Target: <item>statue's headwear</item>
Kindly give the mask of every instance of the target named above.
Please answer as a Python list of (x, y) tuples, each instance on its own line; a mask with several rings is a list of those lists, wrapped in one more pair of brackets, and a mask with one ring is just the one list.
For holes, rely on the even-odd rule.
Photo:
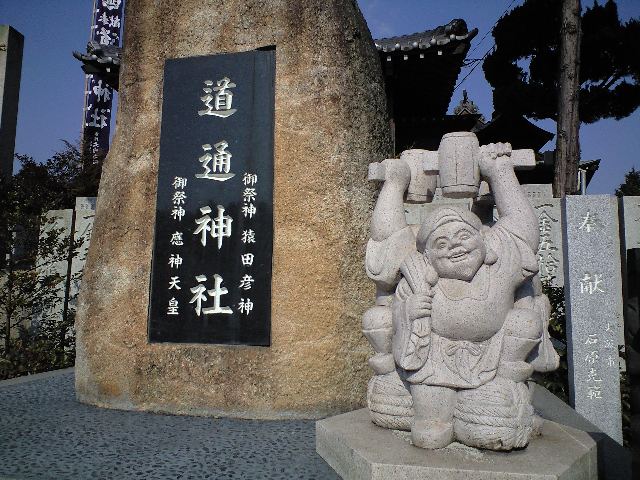
[(477, 232), (481, 232), (482, 227), (482, 223), (476, 215), (464, 207), (446, 206), (438, 209), (431, 213), (423, 223), (417, 235), (416, 243), (418, 251), (424, 254), (429, 237), (438, 227), (451, 222), (462, 222), (469, 225)]

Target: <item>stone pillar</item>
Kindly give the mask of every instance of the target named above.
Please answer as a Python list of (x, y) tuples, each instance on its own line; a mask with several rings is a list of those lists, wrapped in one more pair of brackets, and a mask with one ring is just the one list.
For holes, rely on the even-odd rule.
[(565, 293), (570, 399), (572, 405), (578, 412), (617, 442), (622, 443), (621, 404), (618, 345), (621, 341), (622, 311), (622, 293), (617, 201), (615, 197), (604, 195), (588, 196), (567, 196), (562, 202), (564, 235), (563, 243), (566, 266), (565, 271)]
[(6, 25), (0, 25), (0, 175), (10, 178), (13, 172), (13, 161), (19, 96), (24, 36), (10, 26)]
[(622, 222), (622, 230), (624, 234), (623, 240), (624, 250), (635, 249), (640, 248), (640, 196), (624, 196), (619, 199), (620, 215), (620, 219)]
[[(56, 318), (62, 322), (65, 312), (66, 291), (69, 268), (69, 260), (67, 256), (61, 257), (57, 256), (49, 257), (39, 255), (37, 258), (37, 267), (40, 277), (55, 275), (59, 275), (59, 281), (53, 288), (58, 299), (48, 306), (48, 310), (41, 313), (48, 318)], [(73, 209), (63, 209), (59, 210), (49, 210), (45, 216), (45, 223), (41, 225), (40, 234), (40, 242), (53, 233), (55, 239), (58, 244), (66, 244), (65, 249), (65, 256), (68, 252), (68, 246), (70, 237), (73, 231)], [(38, 316), (34, 319), (36, 325), (43, 319)]]
[[(76, 393), (80, 401), (107, 407), (177, 413), (262, 418), (312, 418), (361, 407), (370, 373), (366, 363), (371, 351), (360, 332), (362, 316), (375, 292), (362, 267), (375, 187), (366, 181), (368, 162), (385, 159), (391, 151), (380, 63), (369, 32), (355, 2), (347, 0), (208, 1), (130, 0), (127, 4), (119, 114), (115, 137), (103, 169), (93, 234), (81, 287), (77, 319)], [(274, 239), (272, 292), (272, 342), (270, 347), (247, 347), (147, 342), (147, 319), (160, 132), (164, 59), (250, 50), (271, 45), (276, 46), (274, 189)], [(197, 102), (201, 92), (193, 92)]]
[(622, 249), (625, 335), (625, 347), (627, 374), (630, 390), (631, 420), (631, 444), (634, 478), (640, 476), (640, 196), (624, 196), (619, 199), (620, 218), (623, 243)]
[(552, 287), (562, 287), (564, 284), (564, 257), (562, 245), (562, 228), (560, 199), (548, 197), (549, 198), (528, 197), (538, 217), (540, 237), (540, 242), (537, 254), (539, 269), (539, 273), (541, 281), (549, 281)]
[(96, 197), (76, 197), (76, 203), (74, 211), (75, 216), (73, 238), (78, 248), (71, 260), (71, 267), (70, 271), (71, 277), (70, 281), (69, 304), (75, 309), (83, 272), (90, 243), (95, 213), (96, 201)]
[(640, 248), (633, 248), (626, 251), (626, 267), (625, 272), (627, 281), (625, 295), (625, 348), (628, 380), (630, 389), (631, 443), (634, 479), (640, 476)]
[[(542, 281), (548, 281), (552, 287), (562, 287), (564, 283), (564, 257), (562, 245), (562, 225), (560, 200), (552, 196), (552, 184), (521, 184), (523, 189), (536, 213), (539, 222), (540, 242), (537, 254), (539, 269), (539, 276)], [(495, 222), (498, 218), (497, 208), (493, 207), (493, 221)]]

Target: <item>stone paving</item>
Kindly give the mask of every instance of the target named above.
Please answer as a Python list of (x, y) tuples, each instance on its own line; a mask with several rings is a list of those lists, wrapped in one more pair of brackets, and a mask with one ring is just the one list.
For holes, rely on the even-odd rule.
[(315, 422), (295, 420), (281, 421), (261, 421), (178, 416), (109, 410), (83, 405), (75, 400), (72, 370), (26, 382), (0, 381), (0, 479), (214, 479), (302, 479), (330, 480), (339, 478), (315, 452)]

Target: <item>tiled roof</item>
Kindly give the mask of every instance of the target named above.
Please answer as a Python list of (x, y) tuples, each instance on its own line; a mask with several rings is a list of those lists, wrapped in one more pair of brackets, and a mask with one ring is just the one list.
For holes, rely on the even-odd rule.
[(82, 69), (87, 74), (92, 74), (97, 73), (101, 74), (107, 78), (107, 82), (117, 90), (118, 88), (118, 77), (121, 60), (122, 48), (112, 45), (102, 45), (95, 41), (90, 41), (87, 45), (87, 53), (83, 53), (74, 51), (73, 56), (82, 62)]
[(446, 25), (440, 26), (434, 29), (407, 35), (377, 39), (375, 41), (375, 45), (378, 51), (387, 52), (404, 52), (414, 50), (422, 50), (437, 46), (443, 46), (453, 42), (459, 42), (466, 41), (468, 42), (478, 34), (478, 28), (468, 31), (467, 26), (465, 21), (461, 19), (454, 19)]

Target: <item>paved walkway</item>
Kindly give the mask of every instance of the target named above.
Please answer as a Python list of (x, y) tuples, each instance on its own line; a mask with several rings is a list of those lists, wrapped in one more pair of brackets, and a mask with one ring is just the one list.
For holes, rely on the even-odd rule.
[(101, 409), (81, 404), (75, 400), (72, 369), (52, 375), (36, 376), (29, 381), (11, 380), (0, 383), (0, 479), (213, 479), (301, 479), (331, 480), (340, 478), (315, 452), (314, 421), (261, 421), (175, 416)]

